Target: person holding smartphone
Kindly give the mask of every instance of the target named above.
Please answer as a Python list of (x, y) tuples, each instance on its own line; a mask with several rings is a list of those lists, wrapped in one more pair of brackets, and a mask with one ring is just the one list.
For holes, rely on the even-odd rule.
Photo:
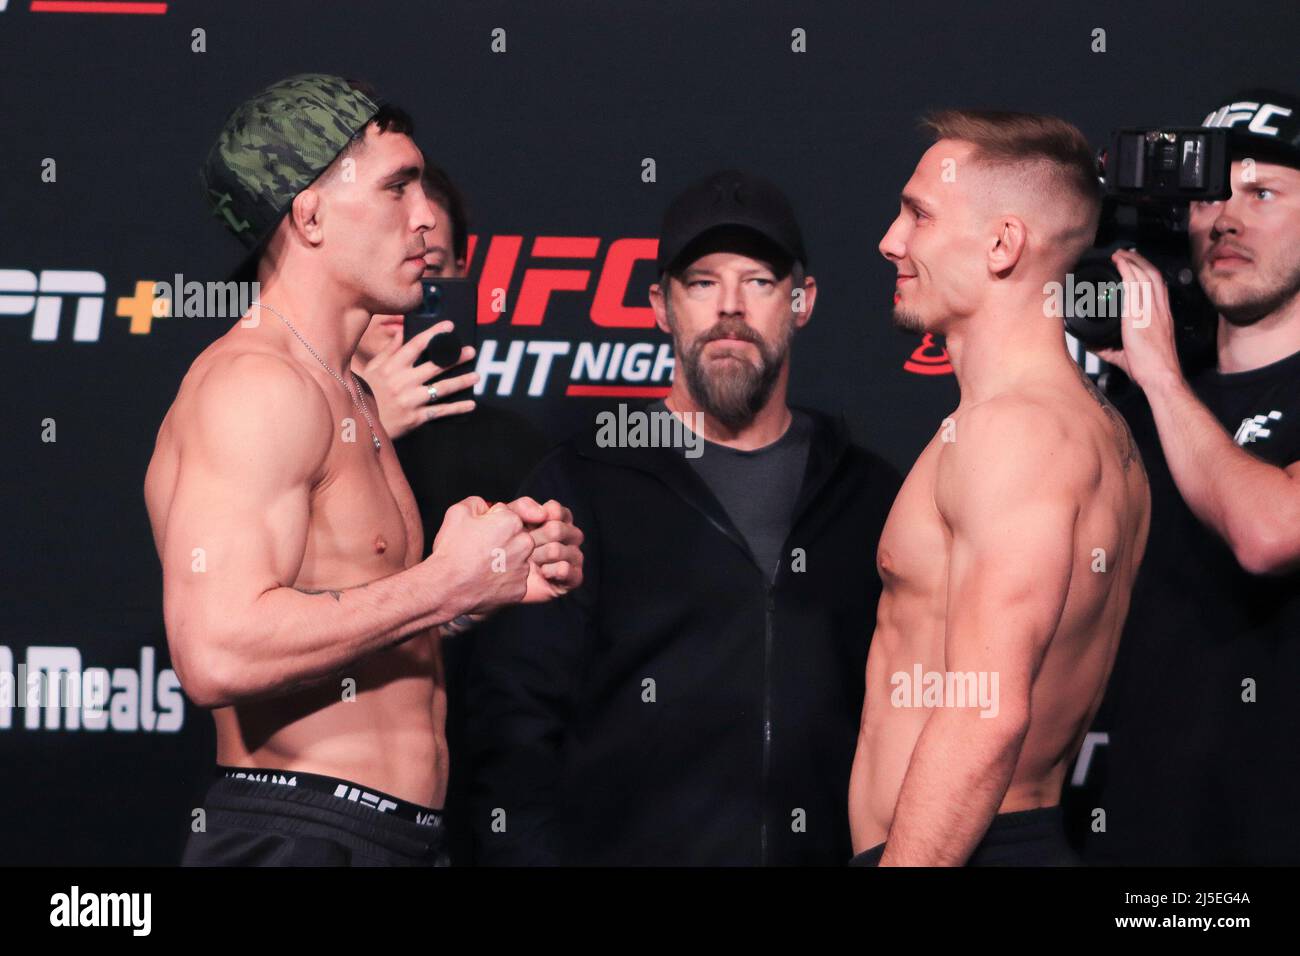
[[(402, 315), (375, 314), (359, 343), (351, 367), (374, 391), (383, 425), (394, 441), (433, 419), (465, 414), (477, 407), (474, 399), (445, 400), (450, 396), (472, 387), (480, 378), (472, 371), (433, 383), (434, 379), (450, 368), (473, 360), (477, 350), (465, 345), (457, 361), (445, 367), (420, 359), (433, 336), (452, 331), (452, 322), (439, 322), (404, 343)], [(426, 165), (420, 183), (434, 211), (435, 223), (426, 234), (425, 278), (459, 278), (465, 275), (468, 234), (463, 199), (445, 172), (435, 166)]]

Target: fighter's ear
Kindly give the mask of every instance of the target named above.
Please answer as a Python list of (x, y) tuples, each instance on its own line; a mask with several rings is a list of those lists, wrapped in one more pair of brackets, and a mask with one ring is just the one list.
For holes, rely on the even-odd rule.
[(653, 283), (649, 289), (649, 298), (657, 326), (665, 333), (671, 335), (672, 333), (667, 314), (666, 296), (670, 294), (671, 279), (667, 279), (660, 283)]
[(289, 214), (294, 229), (308, 244), (317, 245), (323, 240), (323, 211), (319, 191), (314, 188), (307, 188), (294, 197)]
[(1027, 239), (1027, 229), (1022, 219), (1010, 214), (1001, 216), (994, 220), (995, 230), (991, 239), (988, 255), (989, 268), (992, 273), (1003, 276), (1016, 265), (1024, 252)]

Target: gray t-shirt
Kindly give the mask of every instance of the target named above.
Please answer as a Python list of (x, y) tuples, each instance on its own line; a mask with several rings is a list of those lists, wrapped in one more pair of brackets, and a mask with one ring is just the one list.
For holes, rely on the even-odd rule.
[[(773, 443), (755, 450), (739, 450), (704, 440), (701, 456), (686, 459), (710, 488), (748, 544), (760, 567), (766, 570), (769, 580), (774, 576), (784, 543), (788, 535), (807, 462), (814, 422), (806, 413), (792, 408), (792, 421), (784, 434)], [(662, 402), (655, 402), (656, 409), (666, 408)]]

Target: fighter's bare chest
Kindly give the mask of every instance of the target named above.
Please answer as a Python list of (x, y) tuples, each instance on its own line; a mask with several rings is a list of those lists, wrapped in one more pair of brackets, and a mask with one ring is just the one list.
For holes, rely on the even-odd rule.
[(886, 590), (891, 591), (930, 584), (946, 570), (949, 537), (946, 525), (935, 504), (934, 494), (942, 445), (940, 436), (936, 436), (922, 452), (901, 487), (882, 530), (877, 552), (877, 567)]
[(423, 544), (422, 527), (415, 500), (390, 443), (384, 441), (379, 454), (374, 451), (369, 434), (363, 434), (353, 443), (331, 450), (311, 494), (311, 544), (318, 553), (386, 569), (390, 573), (401, 570), (419, 559)]

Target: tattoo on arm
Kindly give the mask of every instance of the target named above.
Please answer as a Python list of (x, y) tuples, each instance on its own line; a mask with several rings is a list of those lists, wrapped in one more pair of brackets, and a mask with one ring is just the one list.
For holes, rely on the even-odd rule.
[(312, 595), (327, 594), (333, 597), (337, 604), (341, 599), (341, 591), (332, 589), (314, 589), (294, 587), (294, 589), (306, 594)]
[(305, 594), (312, 595), (326, 594), (332, 596), (337, 604), (341, 599), (341, 594), (344, 589), (351, 591), (359, 590), (367, 587), (369, 582), (353, 585), (341, 589), (324, 588), (318, 589), (293, 586), (293, 589)]
[(442, 636), (449, 637), (458, 635), (472, 628), (476, 622), (469, 614), (462, 614), (443, 624), (441, 627)]

